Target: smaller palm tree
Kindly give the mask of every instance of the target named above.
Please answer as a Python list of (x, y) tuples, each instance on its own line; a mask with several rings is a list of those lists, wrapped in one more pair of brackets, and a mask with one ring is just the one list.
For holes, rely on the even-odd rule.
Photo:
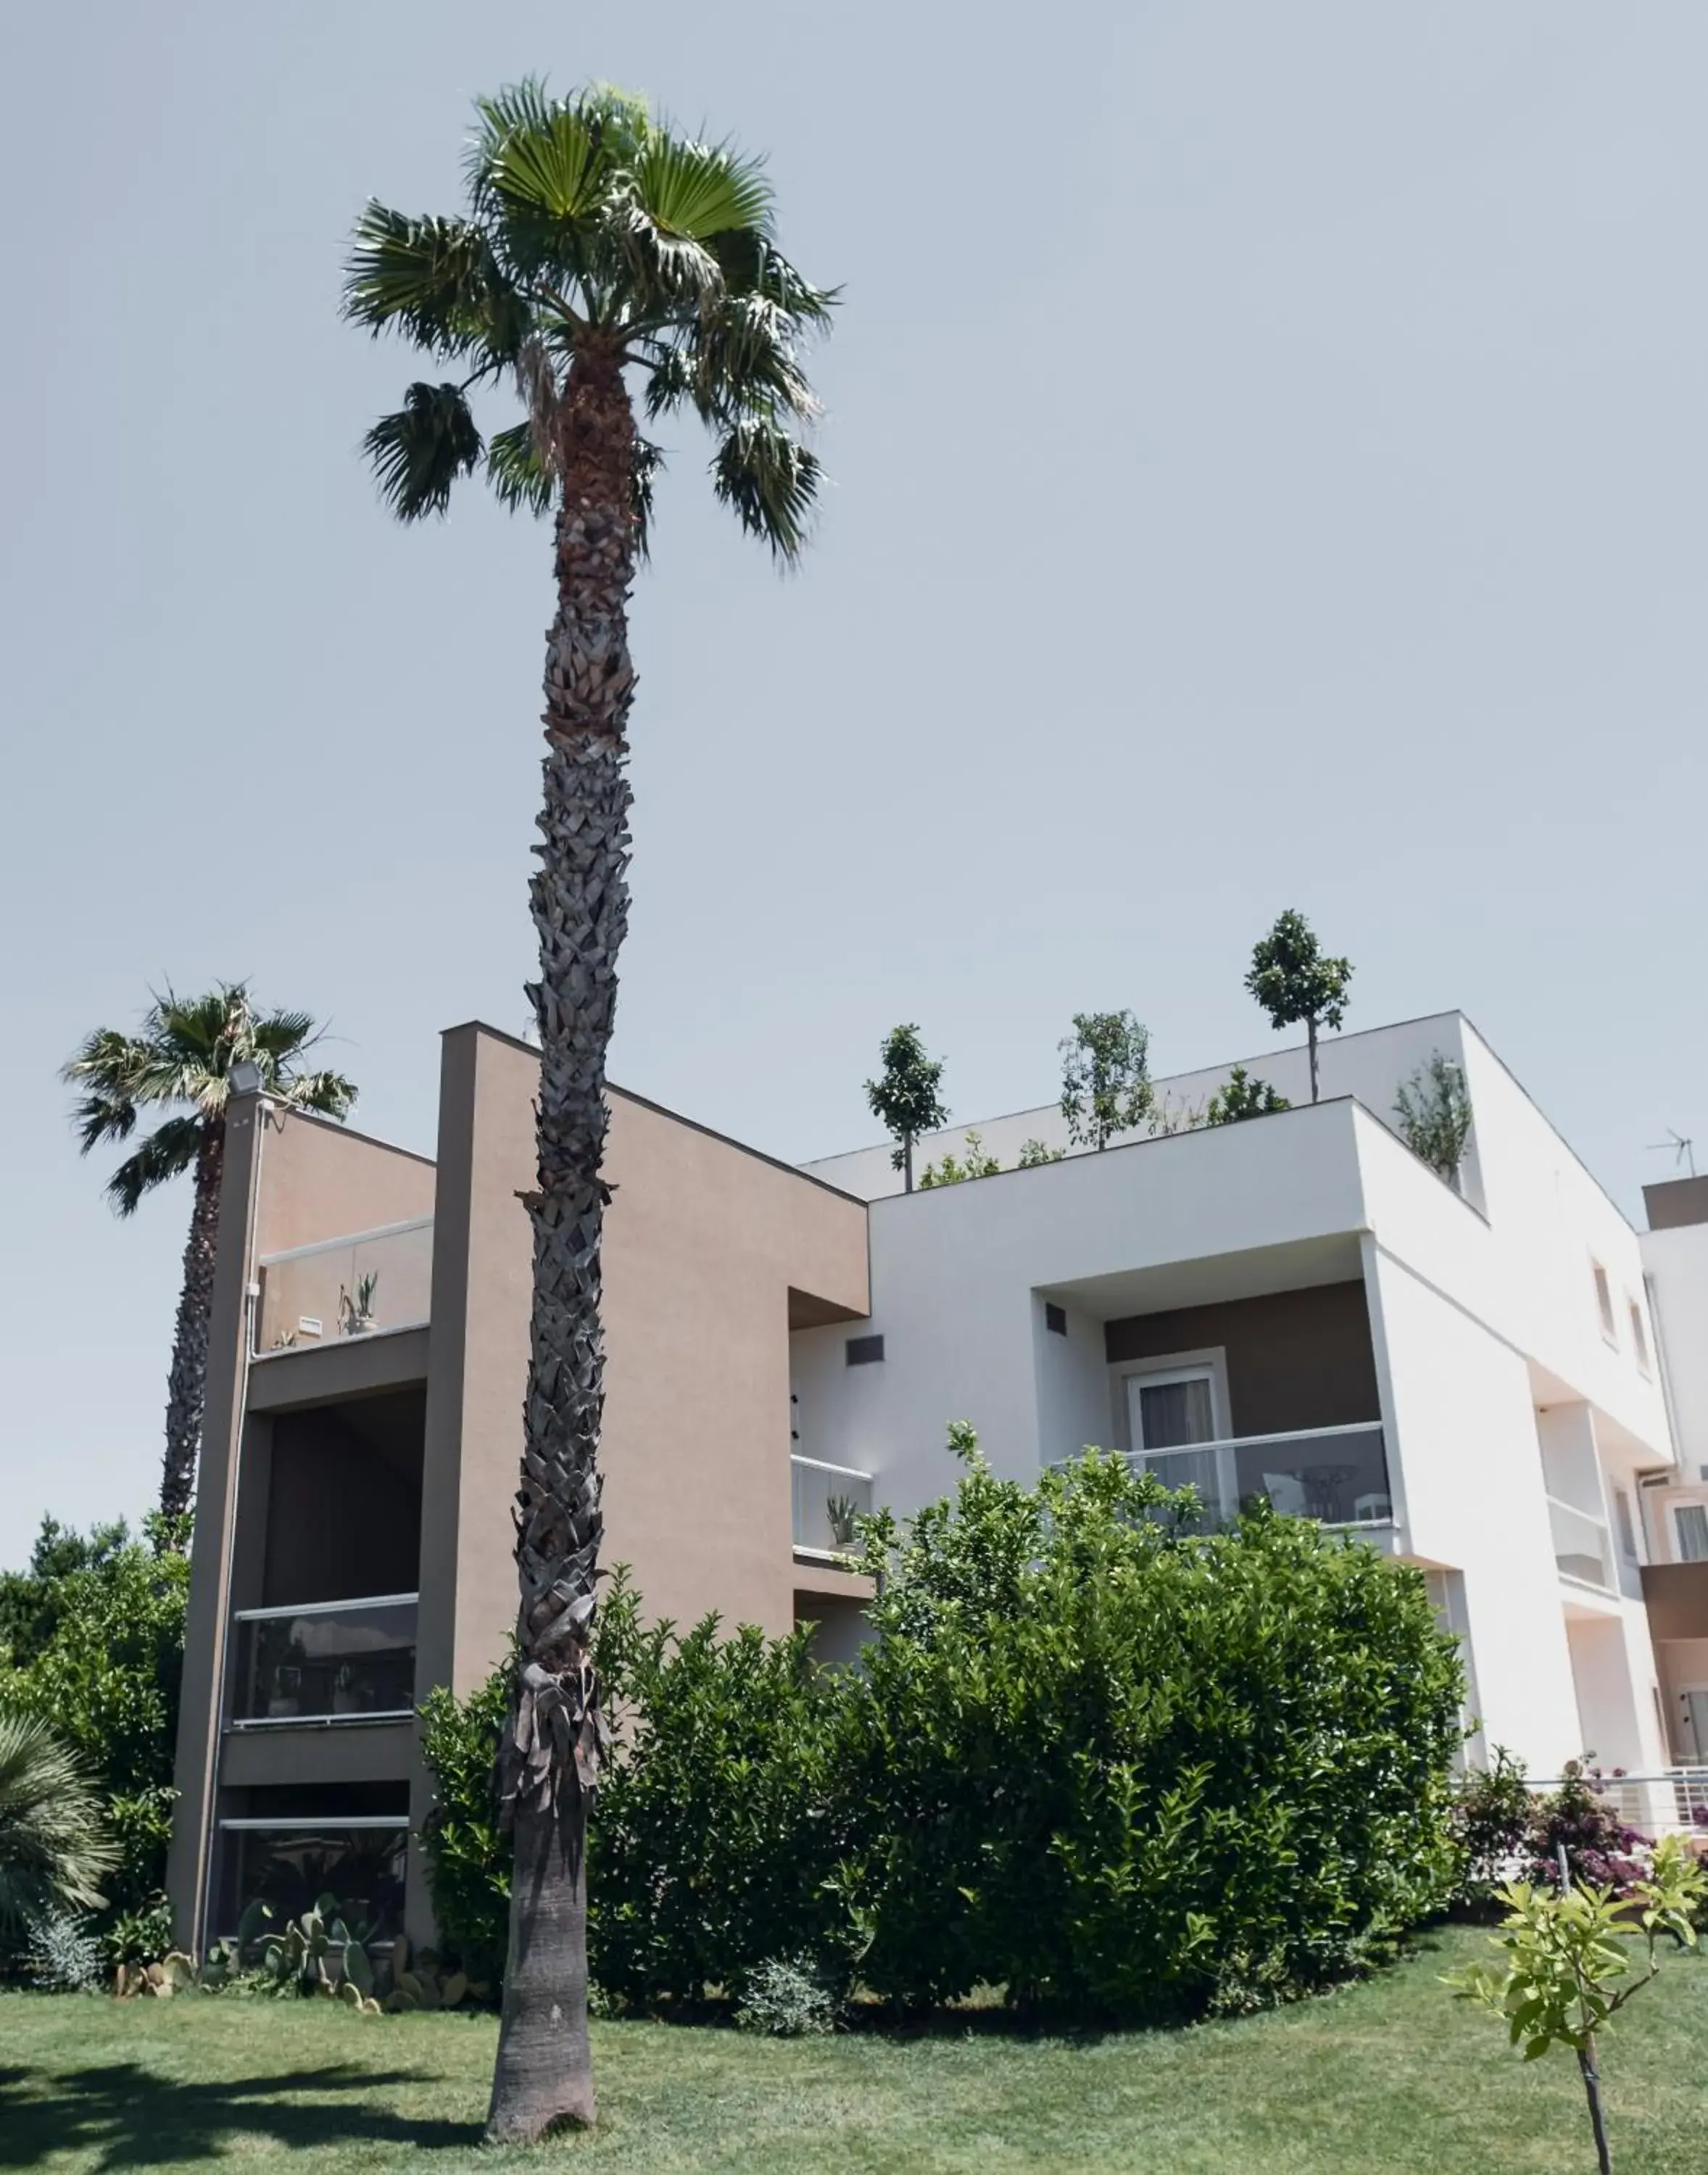
[(120, 1861), (120, 1849), (106, 1829), (95, 1788), (76, 1756), (42, 1718), (15, 1710), (0, 1708), (0, 1938), (9, 1944), (54, 1910), (92, 1910), (104, 1905), (99, 1883)]
[(84, 1091), (72, 1117), (85, 1155), (104, 1141), (128, 1141), (144, 1110), (169, 1112), (114, 1171), (105, 1189), (117, 1213), (128, 1218), (151, 1191), (187, 1171), (194, 1172), (194, 1192), (169, 1377), (160, 1510), (168, 1520), (181, 1521), (190, 1510), (203, 1419), (227, 1105), (234, 1066), (252, 1063), (268, 1098), (284, 1107), (344, 1119), (355, 1099), (355, 1086), (339, 1072), (304, 1069), (301, 1063), (322, 1033), (306, 1012), (256, 1012), (244, 983), (221, 984), (198, 998), (181, 999), (170, 989), (151, 1003), (136, 1034), (106, 1028), (92, 1031), (62, 1070), (62, 1079)]

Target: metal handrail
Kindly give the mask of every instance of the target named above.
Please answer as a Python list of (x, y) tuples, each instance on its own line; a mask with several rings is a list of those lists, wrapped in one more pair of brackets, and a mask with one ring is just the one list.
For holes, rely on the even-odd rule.
[(419, 1606), (420, 1592), (415, 1592), (328, 1602), (274, 1606), (233, 1611), (234, 1621), (251, 1621), (409, 1605)]
[(1163, 1446), (1155, 1449), (1137, 1447), (1125, 1454), (1139, 1458), (1202, 1452), (1221, 1449), (1248, 1448), (1255, 1445), (1283, 1444), (1366, 1434), (1383, 1429), (1384, 1422), (1379, 1417), (1364, 1422), (1226, 1438)]
[(342, 1728), (351, 1726), (413, 1721), (415, 1711), (411, 1707), (395, 1709), (361, 1710), (343, 1713), (260, 1716), (233, 1718), (226, 1726), (230, 1733), (281, 1729)]
[(290, 1832), (368, 1829), (409, 1829), (409, 1815), (404, 1814), (391, 1815), (364, 1815), (333, 1814), (317, 1819), (303, 1816), (281, 1817), (221, 1817), (217, 1824), (220, 1829), (229, 1831)]
[(436, 1219), (431, 1215), (333, 1237), (257, 1257), (257, 1266), (263, 1268), (283, 1262), (312, 1256), (315, 1254), (364, 1244), (419, 1229), (431, 1228)]

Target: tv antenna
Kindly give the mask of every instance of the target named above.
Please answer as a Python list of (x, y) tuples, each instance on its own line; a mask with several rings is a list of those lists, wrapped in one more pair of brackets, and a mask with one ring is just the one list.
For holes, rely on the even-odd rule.
[(1651, 1144), (1649, 1153), (1672, 1152), (1676, 1169), (1681, 1165), (1687, 1168), (1689, 1176), (1693, 1179), (1697, 1176), (1692, 1139), (1667, 1126), (1668, 1139), (1660, 1143)]

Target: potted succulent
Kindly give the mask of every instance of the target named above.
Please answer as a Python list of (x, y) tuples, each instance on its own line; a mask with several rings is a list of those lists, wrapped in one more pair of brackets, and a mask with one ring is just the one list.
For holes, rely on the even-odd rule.
[(855, 1538), (856, 1521), (859, 1514), (856, 1501), (850, 1496), (832, 1494), (827, 1497), (825, 1508), (833, 1543), (838, 1549), (852, 1546)]
[(377, 1272), (370, 1272), (357, 1278), (355, 1297), (341, 1285), (339, 1303), (339, 1334), (346, 1336), (369, 1332), (377, 1326), (373, 1309), (373, 1300), (377, 1282)]

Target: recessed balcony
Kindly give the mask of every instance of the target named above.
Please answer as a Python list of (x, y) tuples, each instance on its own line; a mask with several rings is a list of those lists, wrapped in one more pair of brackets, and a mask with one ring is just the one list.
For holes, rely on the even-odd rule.
[(408, 1720), (414, 1711), (418, 1603), (414, 1593), (349, 1601), (244, 1610), (236, 1613), (236, 1670), (230, 1727), (236, 1730), (263, 1730), (294, 1726), (323, 1727)]
[(855, 1545), (857, 1521), (872, 1511), (872, 1477), (864, 1471), (792, 1455), (791, 1460), (794, 1552), (810, 1559), (826, 1561), (850, 1552)]
[(429, 1217), (272, 1254), (258, 1261), (260, 1290), (253, 1342), (257, 1357), (426, 1325), (430, 1316), (434, 1220)]
[(1133, 1452), (1131, 1462), (1136, 1469), (1152, 1473), (1169, 1489), (1196, 1488), (1208, 1525), (1225, 1524), (1255, 1499), (1265, 1500), (1278, 1513), (1344, 1527), (1391, 1526), (1394, 1517), (1381, 1424), (1374, 1422), (1316, 1429), (1232, 1438), (1160, 1451)]
[(1606, 1592), (1613, 1592), (1613, 1559), (1608, 1528), (1600, 1519), (1551, 1495), (1548, 1500), (1552, 1539), (1557, 1566), (1561, 1577)]

